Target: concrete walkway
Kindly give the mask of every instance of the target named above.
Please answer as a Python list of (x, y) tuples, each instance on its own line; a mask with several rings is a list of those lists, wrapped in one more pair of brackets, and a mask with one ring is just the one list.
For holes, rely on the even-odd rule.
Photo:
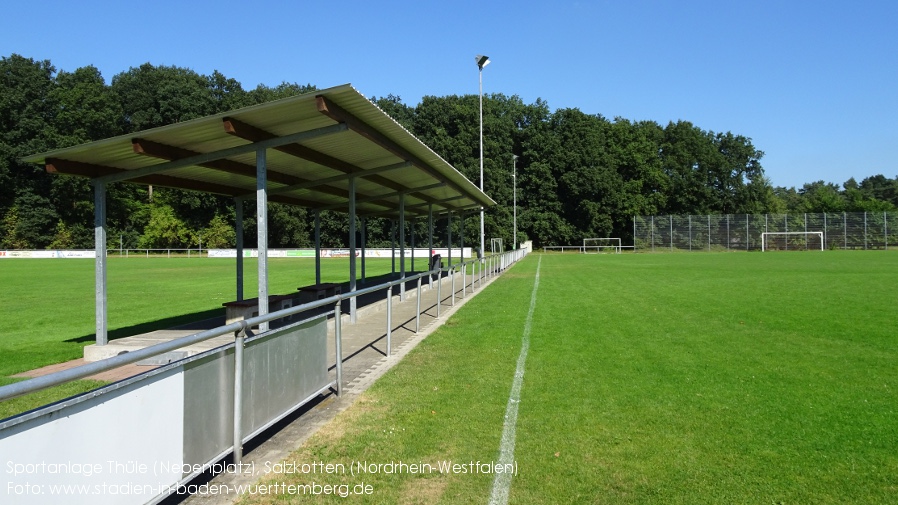
[[(461, 306), (481, 291), (481, 283), (476, 281), (472, 293), (471, 276), (467, 277), (464, 290), (459, 273), (456, 277), (455, 297), (453, 301), (450, 278), (442, 278), (440, 318), (436, 319), (437, 305), (437, 283), (430, 290), (425, 283), (422, 287), (420, 329), (415, 333), (415, 319), (417, 303), (416, 290), (409, 290), (405, 301), (400, 303), (398, 295), (393, 297), (392, 317), (391, 356), (386, 356), (386, 302), (368, 307), (355, 324), (344, 323), (342, 327), (344, 364), (343, 369), (343, 395), (339, 397), (332, 393), (323, 396), (311, 406), (304, 408), (244, 447), (243, 463), (255, 463), (255, 468), (264, 468), (265, 462), (276, 463), (286, 458), (321, 427), (353, 404), (356, 398), (399, 361), (420, 342), (436, 329)], [(227, 473), (214, 476), (201, 481), (216, 485), (234, 486), (253, 483), (262, 476)], [(232, 495), (192, 495), (181, 502), (188, 504), (219, 505), (235, 503), (241, 496)], [(329, 333), (329, 346), (334, 344), (332, 324)], [(495, 277), (484, 280), (483, 287), (488, 286)], [(329, 351), (333, 356), (335, 351), (330, 347)]]
[[(256, 463), (256, 468), (263, 468), (266, 461), (274, 463), (284, 459), (322, 426), (351, 405), (357, 397), (465, 303), (491, 283), (495, 277), (474, 280), (467, 274), (464, 285), (459, 272), (453, 278), (446, 276), (431, 285), (423, 278), (420, 293), (420, 318), (417, 322), (418, 293), (416, 281), (406, 283), (405, 301), (400, 300), (400, 286), (394, 286), (391, 300), (392, 323), (390, 327), (391, 354), (387, 355), (387, 289), (372, 295), (359, 305), (356, 323), (350, 323), (348, 314), (344, 312), (341, 321), (343, 368), (343, 395), (339, 397), (332, 391), (317, 398), (244, 446), (243, 463)], [(109, 344), (117, 343), (116, 353), (131, 350), (224, 324), (224, 317), (196, 323), (180, 328), (113, 340)], [(233, 493), (229, 495), (197, 495), (186, 497), (169, 496), (163, 503), (231, 504), (241, 497)], [(89, 378), (114, 382), (155, 368), (159, 364), (147, 365), (131, 364)], [(218, 485), (236, 485), (253, 483), (261, 477), (229, 474), (200, 476), (194, 483), (208, 482)], [(336, 368), (334, 320), (332, 315), (328, 323), (328, 338), (329, 372), (332, 380), (336, 379)], [(19, 376), (35, 377), (85, 364), (84, 358), (27, 372)], [(225, 336), (210, 340), (218, 345), (230, 343), (234, 338)], [(190, 355), (210, 347), (208, 342), (202, 349), (190, 349)], [(439, 319), (437, 297), (439, 283), (440, 288)]]

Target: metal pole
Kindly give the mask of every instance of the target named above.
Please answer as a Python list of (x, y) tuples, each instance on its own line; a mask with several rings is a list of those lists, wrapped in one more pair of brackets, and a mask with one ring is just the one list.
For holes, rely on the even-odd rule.
[(361, 279), (364, 286), (366, 279), (366, 217), (362, 216), (361, 218)]
[(106, 234), (106, 183), (102, 181), (94, 181), (95, 214), (95, 315), (96, 345), (103, 346), (108, 343), (107, 306), (107, 279)]
[[(479, 138), (480, 170), (480, 190), (484, 193), (484, 164), (483, 141), (483, 98), (482, 75), (483, 66), (479, 66), (479, 118), (480, 116), (479, 127), (480, 131)], [(485, 238), (484, 215), (484, 209), (481, 205), (480, 214), (480, 244), (481, 258), (485, 253)]]
[(464, 237), (465, 233), (464, 220), (464, 212), (460, 212), (459, 218), (460, 226), (459, 238), (460, 244), (460, 261), (464, 263)]
[(404, 302), (406, 298), (405, 287), (405, 253), (406, 249), (405, 234), (405, 194), (400, 192), (399, 199), (399, 235), (400, 257), (400, 277), (402, 281), (400, 285), (400, 300)]
[(451, 306), (455, 306), (455, 271), (454, 269), (451, 265), (449, 269), (449, 274), (451, 278)]
[(441, 317), (440, 316), (441, 302), (442, 304), (441, 298), (442, 272), (442, 268), (440, 264), (438, 264), (437, 267), (437, 318)]
[(387, 307), (386, 320), (386, 336), (387, 356), (391, 355), (391, 344), (392, 322), (392, 285), (387, 290), (387, 295), (386, 303)]
[(452, 267), (452, 239), (451, 216), (451, 212), (447, 212), (447, 235), (448, 235), (447, 239), (448, 243), (447, 242), (448, 250), (448, 266)]
[(465, 261), (461, 261), (462, 281), (462, 297), (464, 298), (466, 295), (466, 266), (464, 262)]
[(416, 236), (415, 230), (415, 226), (416, 222), (413, 218), (411, 222), (410, 232), (411, 238), (410, 236), (411, 256), (411, 270), (414, 274), (415, 270), (415, 234)]
[(321, 258), (320, 235), (320, 211), (316, 210), (315, 212), (314, 227), (315, 253), (315, 273), (316, 285), (321, 283)]
[(396, 274), (396, 256), (395, 252), (396, 246), (396, 225), (395, 220), (391, 219), (390, 222), (391, 253), (391, 273)]
[[(433, 253), (433, 205), (429, 203), (428, 208), (428, 268), (430, 268), (430, 263)], [(431, 290), (433, 287), (433, 280), (432, 276), (429, 276)], [(437, 281), (441, 280), (438, 276)]]
[(242, 412), (243, 396), (242, 391), (243, 379), (245, 328), (235, 333), (234, 375), (233, 434), (233, 463), (239, 465), (242, 460), (242, 444), (243, 440), (242, 427)]
[(519, 157), (513, 154), (513, 250), (518, 248), (517, 236), (516, 217), (516, 161)]
[(242, 301), (244, 296), (243, 290), (244, 286), (244, 247), (243, 198), (235, 198), (235, 222), (236, 244), (236, 301)]
[(418, 277), (417, 282), (416, 305), (416, 329), (415, 331), (416, 335), (419, 331), (420, 327), (421, 299), (421, 277)]
[[(257, 233), (258, 255), (258, 314), (261, 316), (269, 313), (268, 301), (268, 279), (267, 256), (268, 247), (267, 216), (267, 153), (265, 149), (256, 150), (257, 177)], [(259, 325), (260, 333), (269, 330), (269, 322), (264, 322)]]
[(337, 396), (342, 396), (342, 369), (343, 365), (342, 350), (342, 327), (341, 300), (335, 303), (334, 315), (335, 319), (335, 343), (336, 365), (336, 382)]
[[(356, 272), (356, 177), (350, 177), (348, 182), (349, 204), (349, 223), (350, 275), (349, 283), (350, 292), (354, 293), (357, 287)], [(355, 324), (357, 316), (356, 310), (357, 304), (357, 297), (353, 296), (350, 299), (350, 321)]]

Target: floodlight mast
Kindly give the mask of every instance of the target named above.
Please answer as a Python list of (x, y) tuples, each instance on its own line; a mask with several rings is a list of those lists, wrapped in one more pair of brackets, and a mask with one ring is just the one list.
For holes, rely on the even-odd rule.
[(516, 250), (518, 247), (517, 237), (516, 216), (516, 161), (518, 158), (518, 156), (513, 154), (513, 175), (512, 173), (513, 181), (513, 250)]
[[(482, 71), (484, 67), (490, 63), (489, 57), (482, 55), (476, 55), (475, 60), (478, 66), (479, 72), (479, 118), (480, 126), (479, 130), (480, 176), (480, 190), (484, 192), (484, 172), (483, 167), (484, 163), (483, 148), (483, 100), (482, 77)], [(485, 246), (484, 215), (484, 207), (481, 205), (480, 214), (480, 250), (481, 262), (484, 262)]]

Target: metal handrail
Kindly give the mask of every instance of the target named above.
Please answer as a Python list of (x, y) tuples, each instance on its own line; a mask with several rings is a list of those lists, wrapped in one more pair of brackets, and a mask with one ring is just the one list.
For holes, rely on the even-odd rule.
[(320, 307), (339, 303), (343, 300), (364, 295), (388, 288), (426, 276), (437, 274), (441, 275), (442, 269), (438, 267), (432, 270), (352, 292), (341, 294), (243, 320), (141, 349), (61, 371), (0, 387), (0, 401), (31, 393), (110, 370), (217, 337), (229, 334), (238, 334), (253, 326), (283, 318)]
[[(465, 268), (470, 264), (475, 265), (480, 264), (479, 281), (482, 288), (484, 279), (493, 275), (498, 265), (510, 265), (525, 255), (517, 249), (500, 254), (482, 258), (474, 258), (451, 265), (445, 270), (439, 265), (434, 269), (362, 289), (337, 295), (224, 325), (220, 327), (179, 338), (76, 367), (4, 386), (0, 386), (0, 401), (20, 396), (117, 368), (207, 340), (228, 334), (241, 335), (250, 327), (291, 316), (313, 309), (329, 305), (339, 304), (344, 300), (361, 296), (379, 291), (436, 274), (441, 280), (443, 270), (449, 272), (453, 279), (458, 267)], [(471, 288), (473, 294), (474, 286), (474, 271), (472, 270)], [(455, 294), (454, 289), (451, 297), (453, 305)], [(438, 299), (438, 308), (442, 301)]]

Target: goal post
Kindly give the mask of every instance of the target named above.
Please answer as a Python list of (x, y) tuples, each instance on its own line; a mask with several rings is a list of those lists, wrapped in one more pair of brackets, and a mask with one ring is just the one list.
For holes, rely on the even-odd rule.
[(811, 231), (809, 232), (763, 232), (761, 235), (761, 241), (762, 251), (775, 250), (824, 250), (824, 234), (820, 231)]
[(622, 249), (621, 238), (615, 237), (605, 237), (601, 238), (584, 238), (583, 240), (582, 253), (601, 253), (606, 251), (620, 254)]

